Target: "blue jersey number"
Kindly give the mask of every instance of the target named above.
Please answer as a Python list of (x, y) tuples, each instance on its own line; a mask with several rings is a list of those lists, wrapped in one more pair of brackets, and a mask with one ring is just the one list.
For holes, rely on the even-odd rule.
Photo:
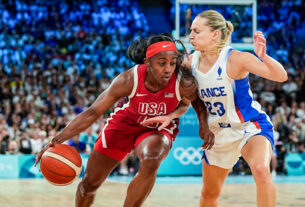
[[(212, 104), (211, 102), (205, 102), (209, 111), (209, 112), (211, 115), (215, 115), (219, 114), (217, 115), (222, 116), (225, 114), (225, 109), (222, 103), (220, 102), (216, 102)], [(215, 110), (216, 107), (216, 112)]]

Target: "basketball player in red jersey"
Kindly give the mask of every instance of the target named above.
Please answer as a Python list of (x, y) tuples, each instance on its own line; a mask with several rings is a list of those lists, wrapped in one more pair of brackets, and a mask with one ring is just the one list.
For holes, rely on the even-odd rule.
[[(76, 196), (76, 206), (81, 207), (90, 206), (93, 202), (96, 191), (112, 171), (119, 163), (133, 148), (140, 161), (140, 167), (138, 173), (131, 182), (128, 188), (124, 206), (129, 207), (141, 206), (153, 188), (159, 166), (162, 161), (168, 154), (174, 140), (178, 132), (178, 119), (174, 119), (170, 125), (159, 132), (156, 125), (150, 126), (143, 126), (140, 123), (148, 118), (160, 115), (165, 115), (169, 114), (179, 106), (184, 111), (185, 107), (189, 107), (191, 101), (197, 99), (197, 85), (193, 77), (185, 72), (179, 72), (182, 61), (182, 55), (177, 51), (175, 43), (170, 37), (161, 35), (151, 37), (147, 40), (140, 40), (133, 42), (127, 50), (127, 54), (129, 58), (138, 64), (132, 68), (116, 77), (108, 89), (101, 93), (95, 102), (86, 110), (73, 119), (63, 130), (52, 139), (51, 143), (44, 148), (37, 156), (35, 166), (39, 161), (44, 151), (56, 144), (62, 143), (72, 137), (78, 134), (87, 128), (92, 124), (122, 97), (128, 96), (128, 102), (121, 107), (116, 108), (114, 112), (101, 132), (93, 150), (90, 155), (84, 177), (78, 186)], [(175, 116), (179, 117), (179, 113), (175, 113)]]

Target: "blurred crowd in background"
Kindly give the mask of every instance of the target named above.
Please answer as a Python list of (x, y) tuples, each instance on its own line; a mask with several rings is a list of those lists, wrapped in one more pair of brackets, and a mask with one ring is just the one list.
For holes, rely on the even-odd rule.
[[(132, 41), (141, 37), (147, 37), (150, 33), (149, 26), (138, 2), (129, 0), (112, 1), (108, 0), (86, 1), (17, 1), (1, 1), (0, 8), (0, 154), (34, 154), (40, 151), (44, 145), (74, 117), (91, 105), (98, 95), (107, 88), (115, 76), (129, 68), (133, 64), (126, 56), (126, 49)], [(275, 127), (277, 158), (276, 170), (285, 174), (284, 158), (286, 153), (296, 152), (305, 154), (305, 47), (300, 37), (305, 34), (305, 24), (304, 1), (300, 0), (292, 1), (265, 1), (258, 1), (258, 28), (263, 31), (267, 38), (268, 54), (280, 61), (289, 73), (288, 81), (284, 83), (276, 83), (254, 76), (250, 76), (251, 86), (255, 96), (271, 119)], [(231, 39), (236, 40), (251, 34), (251, 10), (232, 6), (225, 9), (219, 8), (227, 19), (231, 19), (237, 29)], [(111, 111), (110, 109), (105, 115), (84, 132), (66, 142), (73, 146), (81, 153), (90, 153), (97, 137)], [(194, 15), (207, 6), (198, 7), (186, 5), (182, 10), (185, 25), (182, 29), (186, 34)], [(130, 156), (123, 162), (127, 165), (130, 160), (135, 163), (134, 156)], [(120, 169), (121, 174), (128, 174), (128, 170)], [(242, 164), (236, 166), (240, 169), (244, 168)], [(247, 32), (242, 35), (239, 31)], [(168, 15), (172, 15), (173, 8)]]

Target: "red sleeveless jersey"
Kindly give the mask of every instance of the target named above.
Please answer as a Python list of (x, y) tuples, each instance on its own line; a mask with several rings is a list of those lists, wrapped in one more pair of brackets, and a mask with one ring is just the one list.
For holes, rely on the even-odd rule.
[(128, 96), (129, 102), (120, 108), (117, 108), (112, 116), (113, 119), (119, 119), (124, 122), (134, 125), (134, 124), (138, 124), (144, 120), (151, 117), (168, 114), (175, 110), (180, 100), (179, 87), (179, 82), (177, 73), (175, 72), (172, 76), (167, 86), (163, 89), (155, 93), (148, 91), (145, 86), (145, 77), (147, 66), (145, 65), (137, 65), (134, 70), (134, 87), (132, 93)]
[[(135, 66), (134, 71), (134, 86), (132, 91), (128, 98), (128, 102), (122, 106), (115, 109), (114, 112), (108, 120), (104, 128), (99, 137), (102, 138), (102, 142), (103, 148), (110, 148), (117, 149), (128, 152), (132, 149), (138, 137), (142, 134), (152, 130), (156, 133), (160, 133), (157, 129), (159, 124), (145, 127), (140, 124), (143, 120), (156, 116), (169, 114), (174, 111), (181, 100), (179, 90), (179, 85), (180, 77), (177, 72), (173, 74), (167, 86), (161, 90), (155, 93), (148, 91), (145, 86), (145, 78), (147, 66), (143, 64)], [(176, 119), (168, 126), (163, 130), (168, 137), (169, 134), (173, 140), (178, 132), (178, 119)]]

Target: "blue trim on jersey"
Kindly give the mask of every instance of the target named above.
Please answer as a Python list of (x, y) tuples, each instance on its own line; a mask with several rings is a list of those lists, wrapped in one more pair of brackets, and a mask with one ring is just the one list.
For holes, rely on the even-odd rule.
[(229, 56), (233, 49), (234, 48), (230, 48), (227, 52), (226, 56), (224, 61), (226, 62)]
[(239, 110), (244, 121), (245, 122), (249, 121), (252, 119), (253, 119), (259, 115), (259, 111), (253, 107), (252, 108), (253, 97), (249, 94), (250, 88), (249, 81), (248, 76), (244, 78), (239, 80), (234, 80), (233, 90), (234, 94), (234, 99), (235, 105), (238, 109)]
[(206, 155), (205, 151), (203, 151), (203, 154), (201, 159), (205, 159), (205, 161), (208, 165), (209, 163), (209, 162)]
[[(261, 135), (266, 137), (271, 143), (273, 148), (274, 144), (273, 126), (272, 124), (265, 113), (259, 109), (257, 109), (257, 108), (261, 106), (256, 102), (254, 101), (250, 91), (249, 79), (248, 76), (244, 78), (239, 80), (235, 80), (232, 85), (234, 96), (235, 105), (238, 109), (242, 117), (244, 122), (250, 121), (253, 122), (257, 122), (261, 130), (262, 131), (256, 135)], [(255, 109), (254, 105), (258, 106)]]
[(261, 129), (261, 132), (256, 135), (261, 135), (267, 138), (271, 143), (273, 148), (274, 148), (274, 139), (273, 126), (268, 119), (267, 115), (264, 113), (260, 113), (259, 115), (252, 120), (250, 121), (257, 122)]

